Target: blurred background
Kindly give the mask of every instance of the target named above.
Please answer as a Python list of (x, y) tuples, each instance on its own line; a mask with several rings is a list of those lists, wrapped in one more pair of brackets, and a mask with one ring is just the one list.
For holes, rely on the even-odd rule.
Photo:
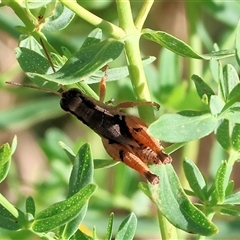
[[(93, 158), (104, 159), (109, 158), (102, 146), (100, 138), (79, 121), (62, 111), (59, 105), (59, 97), (36, 90), (6, 85), (5, 81), (17, 82), (31, 84), (30, 80), (24, 75), (16, 59), (14, 49), (18, 46), (20, 35), (16, 27), (22, 24), (9, 7), (1, 7), (0, 11), (0, 146), (6, 142), (12, 143), (13, 136), (17, 134), (18, 144), (8, 177), (0, 186), (0, 192), (15, 205), (21, 208), (27, 196), (31, 195), (35, 199), (38, 212), (53, 203), (63, 199), (67, 192), (67, 186), (71, 168), (70, 162), (58, 142), (63, 141), (77, 152), (80, 146), (86, 142), (91, 143)], [(188, 43), (192, 48), (200, 53), (207, 53), (213, 51), (213, 44), (216, 43), (221, 50), (234, 48), (235, 31), (240, 13), (240, 3), (236, 1), (227, 2), (223, 1), (203, 1), (194, 2), (180, 1), (155, 1), (144, 27), (167, 32)], [(120, 164), (112, 168), (95, 170), (95, 181), (99, 187), (96, 193), (91, 199), (89, 209), (83, 225), (90, 232), (95, 224), (99, 236), (105, 233), (109, 213), (113, 211), (115, 215), (115, 227), (117, 228), (121, 220), (127, 216), (129, 212), (134, 211), (138, 218), (138, 223), (136, 239), (159, 239), (159, 229), (155, 214), (155, 208), (148, 199), (138, 188), (138, 181), (143, 180), (137, 173)], [(168, 112), (176, 112), (184, 109), (201, 110), (204, 106), (199, 99), (190, 79), (192, 74), (199, 74), (213, 89), (217, 90), (217, 85), (213, 80), (209, 68), (209, 62), (182, 58), (156, 44), (141, 40), (142, 56), (154, 56), (158, 59), (152, 64), (145, 67), (147, 77), (153, 100), (161, 104), (161, 109), (155, 116)], [(215, 137), (211, 135), (199, 141), (189, 143), (181, 150), (173, 154), (174, 166), (184, 185), (185, 181), (181, 168), (182, 157), (187, 157), (195, 161), (210, 183), (216, 171), (217, 167), (224, 158), (224, 153), (215, 141)], [(65, 46), (72, 52), (77, 51), (88, 34), (92, 31), (93, 27), (76, 16), (69, 26), (62, 31), (45, 33), (53, 47), (61, 53), (61, 46)], [(79, 1), (80, 4), (100, 17), (118, 25), (117, 10), (114, 1)], [(128, 100), (135, 100), (129, 79), (125, 78), (120, 81), (108, 83), (106, 100), (114, 98), (116, 103)], [(237, 239), (240, 234), (239, 225), (240, 221), (235, 219), (225, 219), (221, 216), (216, 221), (221, 230), (215, 239)], [(135, 17), (142, 5), (142, 1), (131, 1), (133, 13)], [(236, 183), (235, 187), (239, 189), (240, 179), (237, 173), (240, 169), (236, 164), (232, 178)], [(229, 58), (224, 61), (231, 64), (239, 70), (234, 58)], [(91, 85), (93, 89), (98, 93), (98, 85)], [(123, 60), (123, 56), (115, 63), (120, 65)], [(131, 114), (137, 114), (137, 110), (131, 110)]]

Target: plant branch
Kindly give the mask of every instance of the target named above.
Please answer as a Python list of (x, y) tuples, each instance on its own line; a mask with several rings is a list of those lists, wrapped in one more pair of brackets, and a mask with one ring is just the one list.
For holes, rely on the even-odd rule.
[(141, 30), (147, 17), (154, 2), (154, 0), (145, 0), (141, 9), (135, 21), (135, 25), (138, 30)]
[(95, 15), (87, 10), (81, 6), (74, 0), (58, 0), (61, 2), (68, 8), (74, 12), (82, 19), (94, 26), (97, 27), (101, 28), (104, 32), (110, 34), (112, 37), (117, 38), (122, 38), (125, 36), (125, 32), (122, 29), (115, 25)]
[[(116, 0), (117, 7), (120, 27), (125, 31), (127, 35), (125, 38), (125, 52), (128, 64), (129, 73), (135, 95), (138, 101), (151, 101), (151, 98), (143, 66), (141, 59), (141, 55), (139, 47), (139, 42), (141, 33), (135, 26), (133, 20), (130, 3), (129, 1)], [(153, 109), (148, 107), (139, 107), (139, 113), (142, 119), (148, 123), (150, 123), (155, 120)]]

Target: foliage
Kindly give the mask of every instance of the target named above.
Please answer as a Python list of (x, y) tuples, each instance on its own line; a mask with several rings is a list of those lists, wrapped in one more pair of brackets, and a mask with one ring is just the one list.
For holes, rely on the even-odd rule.
[[(215, 45), (212, 53), (200, 54), (191, 47), (191, 38), (195, 34), (193, 25), (195, 21), (200, 24), (198, 7), (206, 6), (209, 12), (216, 10), (219, 4), (212, 1), (201, 3), (186, 3), (189, 20), (190, 45), (166, 32), (142, 28), (154, 1), (143, 1), (134, 23), (129, 1), (116, 1), (119, 26), (98, 17), (78, 2), (66, 0), (52, 1), (12, 1), (2, 0), (2, 4), (11, 8), (24, 24), (16, 28), (21, 34), (19, 45), (14, 51), (19, 64), (30, 80), (39, 87), (54, 92), (62, 86), (70, 87), (74, 84), (91, 96), (97, 98), (97, 95), (89, 85), (99, 82), (104, 74), (104, 66), (109, 65), (107, 82), (113, 82), (115, 93), (120, 79), (130, 77), (135, 100), (148, 101), (154, 99), (161, 101), (168, 112), (163, 114), (154, 122), (154, 113), (152, 108), (146, 107), (139, 108), (139, 114), (143, 120), (150, 124), (149, 133), (156, 138), (173, 144), (166, 148), (166, 152), (171, 153), (182, 147), (187, 149), (187, 142), (198, 140), (212, 133), (214, 134), (219, 152), (224, 151), (225, 157), (220, 158), (219, 153), (213, 156), (216, 162), (214, 179), (207, 180), (196, 164), (184, 155), (183, 170), (191, 190), (184, 190), (178, 177), (172, 165), (155, 165), (149, 166), (160, 178), (160, 184), (156, 185), (140, 183), (139, 187), (156, 207), (158, 212), (158, 218), (162, 239), (179, 239), (176, 229), (180, 229), (187, 233), (195, 234), (200, 238), (213, 235), (218, 236), (218, 227), (212, 222), (213, 216), (221, 214), (235, 217), (239, 217), (240, 192), (234, 189), (234, 181), (230, 180), (234, 165), (239, 160), (240, 140), (240, 84), (238, 74), (240, 59), (240, 22), (236, 28), (235, 45), (229, 50), (221, 50)], [(71, 163), (71, 173), (68, 183), (68, 192), (62, 201), (57, 201), (39, 212), (33, 197), (25, 198), (25, 211), (19, 209), (10, 203), (4, 196), (0, 194), (0, 227), (13, 237), (31, 238), (32, 234), (43, 239), (98, 239), (95, 226), (90, 234), (79, 227), (93, 210), (95, 205), (98, 211), (120, 207), (131, 213), (120, 221), (118, 230), (114, 230), (113, 222), (120, 219), (111, 212), (105, 234), (105, 239), (133, 239), (137, 226), (137, 217), (132, 211), (143, 211), (147, 206), (140, 207), (140, 198), (135, 199), (133, 193), (138, 194), (136, 184), (128, 184), (135, 179), (121, 166), (115, 167), (121, 169), (115, 174), (113, 194), (108, 193), (97, 176), (93, 184), (94, 169), (102, 169), (116, 165), (112, 160), (93, 158), (89, 144), (84, 144), (76, 151), (61, 141), (60, 145), (67, 155), (64, 159), (55, 143), (60, 140), (69, 141), (61, 131), (50, 129), (42, 145), (49, 159), (59, 159)], [(37, 99), (34, 95), (33, 101), (22, 107), (1, 111), (0, 128), (4, 129), (28, 126), (62, 115), (56, 107), (58, 98)], [(65, 46), (57, 47), (51, 45), (51, 33), (64, 30), (73, 23), (75, 15), (91, 24), (92, 28), (75, 52), (67, 42)], [(162, 82), (156, 83), (149, 82), (149, 90), (143, 66), (150, 67), (155, 58), (150, 55), (142, 59), (139, 44), (140, 39), (154, 42), (164, 47), (158, 72), (155, 70), (156, 75), (161, 76)], [(191, 64), (195, 58), (199, 61), (209, 61), (211, 76), (208, 69), (197, 74), (199, 70), (191, 69), (193, 74), (189, 82), (178, 82), (178, 74), (180, 66), (177, 62), (177, 55), (188, 58)], [(12, 156), (16, 148), (17, 142), (15, 137), (11, 146), (7, 143), (0, 148), (0, 181), (5, 180), (10, 169)], [(220, 13), (224, 16), (235, 8), (240, 9), (239, 3), (232, 7), (223, 3), (225, 12)], [(187, 195), (197, 197), (199, 204), (192, 203)], [(223, 21), (224, 17), (220, 17), (219, 12), (215, 12), (214, 17)], [(132, 200), (121, 196), (123, 190)], [(48, 196), (39, 186), (40, 195)], [(62, 175), (54, 168), (52, 174)], [(102, 200), (94, 202), (94, 197)], [(102, 33), (108, 36), (105, 40)], [(90, 198), (94, 203), (91, 208), (91, 203)], [(75, 142), (75, 148), (79, 145)]]

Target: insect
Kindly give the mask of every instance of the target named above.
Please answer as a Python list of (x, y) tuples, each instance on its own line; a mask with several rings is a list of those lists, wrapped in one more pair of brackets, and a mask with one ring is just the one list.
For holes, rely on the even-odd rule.
[[(155, 184), (159, 183), (159, 177), (153, 173), (152, 173), (147, 164), (166, 164), (171, 162), (172, 158), (164, 152), (160, 142), (152, 137), (147, 132), (147, 126), (140, 118), (121, 112), (121, 109), (144, 105), (152, 105), (159, 108), (159, 105), (153, 102), (123, 102), (115, 106), (110, 105), (103, 102), (105, 91), (105, 79), (107, 75), (105, 74), (100, 83), (100, 100), (97, 100), (89, 96), (88, 96), (78, 89), (74, 88), (61, 92), (53, 92), (61, 96), (60, 105), (63, 110), (72, 114), (94, 131), (102, 138), (103, 145), (107, 152), (114, 160), (122, 162), (146, 177), (146, 178), (151, 184)], [(37, 88), (33, 86), (24, 85), (28, 87)], [(19, 85), (21, 84), (11, 83), (10, 84)]]

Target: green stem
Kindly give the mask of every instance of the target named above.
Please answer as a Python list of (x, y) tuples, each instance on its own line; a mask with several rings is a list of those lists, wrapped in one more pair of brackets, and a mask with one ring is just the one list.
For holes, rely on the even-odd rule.
[(158, 215), (159, 225), (161, 233), (161, 239), (164, 240), (177, 240), (178, 238), (177, 232), (175, 227), (164, 217), (160, 211), (158, 211)]
[(106, 33), (110, 34), (112, 37), (117, 38), (122, 38), (125, 36), (125, 32), (122, 29), (115, 25), (95, 15), (87, 10), (81, 6), (74, 0), (58, 0), (61, 2), (68, 8), (74, 12), (81, 18), (92, 25), (100, 28)]
[[(138, 101), (151, 101), (151, 98), (143, 66), (141, 59), (141, 55), (139, 47), (139, 42), (141, 33), (135, 26), (133, 21), (130, 3), (129, 1), (116, 0), (117, 7), (120, 27), (125, 31), (127, 35), (125, 39), (125, 52), (128, 64), (129, 73), (135, 95)], [(139, 107), (139, 113), (142, 119), (148, 123), (152, 122), (155, 118), (154, 116), (153, 109), (148, 107)], [(140, 22), (140, 19), (137, 21)]]
[(29, 17), (28, 15), (24, 8), (21, 6), (19, 1), (17, 0), (14, 0), (10, 1), (6, 1), (5, 4), (13, 9), (13, 10), (20, 19), (24, 24), (29, 35), (32, 35), (40, 44), (40, 38), (41, 38), (47, 51), (50, 52), (57, 53), (57, 52), (49, 43), (46, 39), (44, 35), (40, 31), (36, 31), (36, 27), (34, 23), (33, 24), (33, 20), (30, 15)]
[(138, 30), (141, 30), (147, 17), (154, 2), (154, 0), (145, 0), (141, 9), (135, 21), (135, 25)]

